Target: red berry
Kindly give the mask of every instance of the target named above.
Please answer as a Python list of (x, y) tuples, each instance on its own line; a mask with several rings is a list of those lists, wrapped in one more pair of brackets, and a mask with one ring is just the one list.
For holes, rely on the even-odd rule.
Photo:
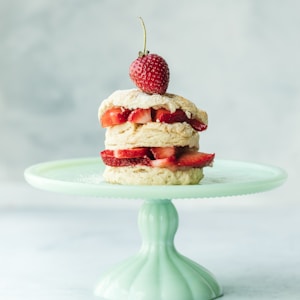
[(163, 58), (156, 54), (146, 54), (133, 61), (130, 67), (129, 73), (130, 77), (137, 87), (141, 89), (144, 92), (150, 94), (165, 94), (168, 87), (169, 81), (169, 68), (167, 63)]
[(182, 122), (186, 122), (190, 124), (196, 131), (202, 131), (207, 129), (207, 125), (196, 119), (189, 119), (183, 110), (179, 109), (178, 109), (173, 113), (165, 109), (159, 109), (154, 112), (154, 121), (168, 123)]
[(122, 149), (120, 149), (114, 150), (114, 156), (117, 158), (132, 158), (145, 157), (151, 155), (149, 148), (145, 147), (140, 147), (140, 148)]
[(178, 109), (173, 113), (172, 114), (169, 110), (163, 109), (158, 109), (155, 114), (155, 121), (160, 122), (169, 123), (171, 124), (177, 122), (183, 122), (188, 121), (188, 119), (184, 111), (180, 109)]
[(175, 159), (176, 153), (176, 147), (152, 147), (151, 150), (155, 159), (161, 159), (165, 158), (174, 157)]
[(214, 158), (215, 154), (210, 154), (199, 152), (185, 152), (187, 153), (183, 153), (178, 159), (177, 162), (177, 166), (182, 167), (192, 167), (201, 168), (212, 165)]
[(101, 152), (100, 153), (100, 154), (104, 163), (109, 166), (116, 167), (132, 166), (141, 165), (151, 166), (151, 162), (149, 158), (145, 156), (146, 157), (142, 157), (122, 158), (115, 158), (117, 157), (111, 155), (113, 151), (114, 150), (105, 150)]
[(101, 124), (103, 128), (124, 123), (126, 122), (129, 115), (131, 111), (129, 109), (125, 109), (120, 107), (115, 107), (108, 110), (102, 115), (101, 120)]
[(114, 157), (114, 150), (107, 149), (100, 152), (101, 157)]
[(150, 54), (146, 47), (146, 30), (144, 22), (142, 18), (140, 18), (141, 23), (143, 28), (144, 38), (144, 44), (143, 51), (139, 51), (139, 57), (135, 60), (134, 60), (130, 66), (129, 73), (130, 77), (137, 87), (141, 89), (144, 92), (150, 94), (165, 94), (168, 87), (169, 81), (169, 69), (168, 65), (164, 59), (160, 56), (156, 54)]
[(174, 169), (174, 171), (176, 167), (175, 162), (175, 158), (173, 157), (166, 157), (168, 158), (164, 158), (152, 160), (151, 159), (150, 163), (152, 167), (165, 168)]
[(203, 131), (207, 129), (207, 125), (196, 119), (191, 119), (190, 118), (189, 123), (196, 131)]
[(147, 123), (152, 121), (151, 113), (151, 109), (150, 108), (146, 109), (142, 109), (138, 108), (131, 112), (129, 116), (128, 117), (128, 121), (131, 122), (141, 124)]
[[(167, 168), (174, 169), (182, 167), (201, 168), (212, 165), (215, 155), (211, 154), (187, 150), (185, 153), (185, 147), (158, 147), (156, 148), (139, 148), (116, 150), (103, 150), (100, 154), (104, 163), (109, 166), (116, 167), (132, 166), (141, 165), (156, 167)], [(178, 159), (176, 157), (179, 155)]]

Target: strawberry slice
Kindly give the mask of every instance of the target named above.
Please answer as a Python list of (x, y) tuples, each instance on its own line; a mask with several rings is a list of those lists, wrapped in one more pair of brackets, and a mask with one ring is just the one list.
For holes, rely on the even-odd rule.
[(177, 162), (177, 166), (182, 167), (193, 167), (200, 168), (213, 165), (212, 164), (215, 156), (215, 154), (209, 154), (201, 152), (187, 152), (183, 154), (178, 158)]
[(152, 160), (150, 162), (152, 167), (165, 168), (174, 169), (176, 166), (175, 162), (175, 158), (173, 157), (166, 157), (168, 158), (164, 158)]
[(129, 109), (125, 109), (121, 107), (114, 107), (110, 109), (109, 109), (102, 115), (101, 119), (101, 123), (102, 127), (109, 127), (114, 125), (118, 125), (126, 122), (129, 115), (131, 111)]
[(196, 119), (190, 119), (188, 123), (197, 131), (203, 131), (207, 129), (207, 125)]
[(158, 109), (154, 114), (154, 120), (158, 122), (172, 123), (179, 122), (186, 122), (190, 124), (196, 131), (202, 131), (207, 129), (207, 125), (196, 119), (189, 119), (183, 110), (179, 109), (178, 109), (173, 113), (165, 109)]
[(100, 152), (101, 157), (105, 156), (106, 157), (114, 157), (114, 150), (111, 150), (107, 149)]
[(165, 109), (158, 109), (155, 114), (154, 119), (157, 122), (171, 123), (180, 122), (184, 122), (189, 120), (184, 111), (180, 109), (178, 109), (174, 112), (172, 114), (169, 110)]
[(132, 158), (147, 157), (150, 155), (151, 155), (149, 148), (143, 147), (139, 147), (141, 148), (123, 149), (114, 150), (114, 156), (117, 158)]
[(117, 158), (113, 156), (112, 157), (113, 150), (105, 150), (101, 152), (100, 153), (100, 154), (104, 163), (109, 166), (116, 167), (132, 166), (141, 165), (151, 166), (151, 161), (148, 157), (130, 158)]
[(148, 158), (121, 158), (121, 159), (113, 157), (103, 157), (102, 155), (102, 159), (104, 163), (108, 166), (117, 167), (133, 166), (140, 165), (151, 166), (151, 160)]
[(153, 147), (150, 149), (153, 154), (154, 158), (157, 159), (161, 159), (171, 157), (175, 157), (176, 155), (176, 147)]
[[(182, 150), (181, 147), (156, 147), (151, 149), (147, 148), (138, 148), (119, 150), (103, 150), (100, 154), (104, 163), (109, 166), (115, 167), (132, 166), (141, 165), (164, 168), (175, 169), (179, 167), (188, 167), (201, 168), (212, 165), (215, 155), (201, 152), (191, 151), (184, 152), (177, 160), (176, 155)], [(151, 157), (151, 152), (153, 153), (153, 157)], [(159, 150), (156, 153), (155, 150)]]
[(138, 108), (131, 112), (128, 117), (128, 121), (131, 122), (140, 124), (144, 124), (152, 121), (151, 112), (151, 108), (145, 109)]

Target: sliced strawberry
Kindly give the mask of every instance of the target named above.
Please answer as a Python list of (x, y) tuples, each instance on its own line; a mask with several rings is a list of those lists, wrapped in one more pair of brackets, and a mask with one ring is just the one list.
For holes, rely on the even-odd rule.
[(101, 123), (102, 127), (109, 127), (114, 125), (118, 125), (126, 122), (129, 115), (131, 111), (129, 109), (125, 109), (121, 107), (113, 107), (105, 112), (102, 116), (101, 119)]
[(150, 166), (151, 164), (151, 160), (148, 158), (123, 158), (119, 159), (114, 157), (102, 157), (104, 163), (109, 166), (115, 167), (119, 167), (132, 166), (141, 165)]
[(207, 125), (196, 119), (190, 119), (188, 123), (197, 131), (203, 131), (207, 129)]
[(151, 155), (149, 148), (143, 147), (139, 147), (141, 148), (123, 149), (114, 150), (114, 156), (117, 158), (132, 158), (147, 157), (150, 155)]
[(102, 156), (107, 157), (114, 157), (114, 150), (111, 150), (107, 149), (100, 152), (101, 157), (104, 157)]
[(111, 151), (113, 150), (105, 150), (100, 153), (100, 154), (104, 163), (109, 166), (116, 167), (133, 166), (140, 165), (144, 165), (149, 166), (151, 165), (151, 161), (148, 157), (132, 158), (117, 158), (113, 156), (111, 156)]
[(151, 166), (154, 167), (165, 168), (169, 168), (171, 169), (176, 167), (175, 160), (175, 158), (173, 157), (166, 157), (168, 158), (164, 158), (152, 160), (149, 162), (151, 162)]
[(161, 159), (171, 157), (175, 157), (176, 153), (176, 147), (152, 147), (151, 150), (155, 159)]
[(155, 120), (157, 122), (171, 123), (180, 122), (184, 122), (189, 120), (186, 115), (184, 111), (180, 109), (178, 109), (174, 112), (172, 114), (169, 110), (163, 109), (158, 109), (156, 112), (154, 121)]
[(170, 114), (170, 111), (166, 109), (160, 108), (162, 109), (154, 110), (153, 115), (153, 121), (158, 122), (163, 122), (161, 121), (164, 115), (166, 115)]
[[(201, 168), (212, 165), (215, 155), (216, 154), (211, 154), (193, 151), (189, 151), (185, 152), (176, 160), (176, 155), (181, 151), (183, 151), (183, 147), (162, 147), (163, 148), (158, 147), (152, 148), (150, 152), (149, 148), (139, 148), (120, 150), (110, 150), (108, 149), (101, 152), (100, 153), (103, 161), (106, 165), (115, 167), (132, 166), (141, 165), (164, 168), (175, 169), (179, 167), (190, 167)], [(151, 152), (153, 153), (155, 159), (151, 159)], [(120, 157), (114, 156), (118, 155), (119, 152)], [(172, 149), (169, 148), (174, 148), (174, 152)], [(155, 150), (159, 150), (156, 153)]]
[(150, 108), (146, 109), (143, 109), (139, 108), (132, 111), (128, 117), (128, 121), (131, 122), (141, 124), (147, 123), (152, 121), (151, 113), (151, 109)]
[(182, 167), (194, 167), (201, 168), (203, 167), (212, 165), (213, 159), (214, 161), (215, 154), (209, 154), (201, 152), (185, 152), (187, 153), (183, 153), (178, 159), (177, 162), (177, 166)]

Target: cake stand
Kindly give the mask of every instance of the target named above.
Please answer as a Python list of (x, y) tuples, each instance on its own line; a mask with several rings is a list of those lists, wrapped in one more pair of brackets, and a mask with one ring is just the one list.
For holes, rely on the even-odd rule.
[(144, 199), (138, 218), (138, 223), (142, 239), (142, 245), (138, 253), (104, 274), (95, 290), (95, 295), (101, 299), (116, 300), (211, 300), (222, 296), (222, 290), (216, 279), (208, 270), (179, 253), (174, 246), (174, 238), (178, 225), (178, 215), (171, 199), (182, 199), (214, 197), (238, 195), (260, 192), (272, 189), (282, 184), (288, 175), (281, 169), (271, 166), (247, 162), (223, 160), (216, 160), (213, 168), (205, 168), (205, 177), (199, 185), (179, 186), (142, 186), (116, 185), (105, 183), (102, 178), (104, 166), (99, 158), (83, 158), (46, 162), (32, 166), (25, 170), (25, 179), (34, 187), (45, 190), (63, 193), (90, 196), (133, 199)]

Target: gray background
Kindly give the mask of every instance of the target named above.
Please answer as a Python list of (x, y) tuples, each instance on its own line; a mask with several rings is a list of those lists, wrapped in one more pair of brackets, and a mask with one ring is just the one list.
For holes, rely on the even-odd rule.
[(281, 166), (289, 172), (289, 180), (285, 188), (291, 200), (299, 198), (296, 173), (299, 165), (299, 127), (300, 62), (299, 19), (300, 3), (295, 0), (281, 1), (277, 0), (253, 1), (248, 0), (208, 1), (136, 1), (31, 0), (23, 1), (17, 0), (5, 1), (0, 2), (0, 161), (0, 177), (1, 181), (23, 181), (23, 170), (29, 165), (47, 160), (94, 156), (103, 148), (104, 130), (100, 128), (97, 118), (97, 109), (102, 100), (115, 90), (133, 87), (128, 75), (128, 67), (142, 47), (142, 30), (137, 16), (142, 16), (147, 26), (149, 50), (164, 57), (170, 65), (171, 79), (168, 91), (185, 96), (209, 113), (209, 129), (201, 135), (201, 150), (216, 153), (217, 158), (255, 161)]

